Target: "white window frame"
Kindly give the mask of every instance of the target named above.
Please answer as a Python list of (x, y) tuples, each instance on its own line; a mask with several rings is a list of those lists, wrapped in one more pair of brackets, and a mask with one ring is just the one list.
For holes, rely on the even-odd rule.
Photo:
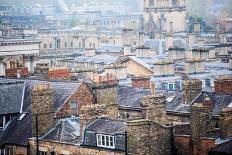
[[(96, 134), (97, 144), (98, 147), (108, 148), (113, 149), (115, 149), (115, 140), (114, 136), (110, 135), (98, 134)], [(106, 138), (107, 140), (108, 138), (108, 144), (107, 142)]]
[(0, 155), (3, 153), (3, 155), (5, 155), (5, 148), (1, 149), (0, 150)]

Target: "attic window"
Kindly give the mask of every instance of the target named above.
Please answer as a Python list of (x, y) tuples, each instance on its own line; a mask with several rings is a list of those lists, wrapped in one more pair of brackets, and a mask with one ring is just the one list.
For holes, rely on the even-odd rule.
[(0, 118), (0, 128), (5, 128), (5, 127), (7, 124), (11, 119), (11, 115), (1, 115)]
[(97, 134), (97, 146), (100, 147), (108, 148), (115, 149), (115, 147), (114, 136), (99, 134)]

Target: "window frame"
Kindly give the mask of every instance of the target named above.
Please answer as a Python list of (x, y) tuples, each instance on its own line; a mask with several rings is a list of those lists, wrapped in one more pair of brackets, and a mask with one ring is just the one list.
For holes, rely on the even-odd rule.
[[(175, 90), (175, 84), (173, 83), (168, 83), (168, 90)], [(172, 85), (172, 89), (169, 88), (171, 88), (170, 85)]]
[(96, 134), (97, 142), (97, 147), (109, 148), (110, 149), (115, 149), (115, 137), (111, 135), (100, 134)]

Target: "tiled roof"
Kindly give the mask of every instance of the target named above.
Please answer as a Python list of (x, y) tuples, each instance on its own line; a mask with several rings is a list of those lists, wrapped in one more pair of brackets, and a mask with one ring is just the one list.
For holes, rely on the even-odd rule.
[(108, 118), (100, 118), (93, 120), (86, 126), (86, 130), (94, 131), (96, 133), (111, 134), (111, 135), (116, 133), (120, 133), (123, 134), (125, 132), (126, 128), (126, 123), (124, 121), (118, 120), (112, 120)]
[(219, 153), (227, 155), (231, 155), (232, 153), (232, 140), (229, 141), (224, 143), (216, 147), (209, 152), (218, 153)]
[(76, 144), (79, 144), (80, 142), (80, 125), (78, 121), (73, 121), (70, 119), (66, 118), (66, 119), (59, 120), (55, 126), (49, 131), (48, 132), (47, 134), (42, 137), (42, 139), (47, 140), (55, 141), (60, 142)]
[(140, 104), (142, 97), (146, 96), (151, 94), (151, 91), (148, 89), (137, 88), (131, 87), (122, 86), (118, 86), (118, 104), (119, 108), (126, 108), (135, 109), (139, 109), (141, 108)]
[(0, 114), (7, 114), (16, 113), (20, 113), (22, 106), (22, 100), (24, 93), (24, 91), (25, 87), (24, 82), (8, 82), (1, 81), (0, 84)]

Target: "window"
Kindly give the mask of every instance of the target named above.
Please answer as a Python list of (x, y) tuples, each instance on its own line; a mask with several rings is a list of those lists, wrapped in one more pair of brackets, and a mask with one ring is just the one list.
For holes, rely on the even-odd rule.
[(70, 106), (71, 114), (76, 114), (78, 109), (78, 107), (77, 102), (73, 101), (70, 103)]
[(39, 155), (47, 155), (47, 152), (41, 151), (39, 151)]
[(1, 115), (0, 118), (0, 128), (4, 128), (6, 125), (11, 119), (11, 115)]
[(154, 0), (149, 0), (149, 6), (154, 6)]
[(52, 43), (50, 43), (49, 46), (49, 48), (52, 48)]
[(173, 83), (169, 83), (168, 86), (168, 90), (174, 90), (174, 84)]
[(72, 43), (71, 41), (70, 46), (73, 47), (73, 42)]
[(65, 42), (65, 48), (67, 48), (67, 42)]
[(44, 49), (48, 48), (47, 47), (47, 44), (44, 44)]
[(107, 135), (97, 134), (97, 146), (100, 147), (109, 148), (114, 149), (115, 147), (114, 136)]
[(0, 155), (5, 155), (5, 150), (6, 149), (2, 148), (0, 150)]
[(211, 80), (207, 78), (205, 80), (205, 86), (207, 87), (211, 87)]

